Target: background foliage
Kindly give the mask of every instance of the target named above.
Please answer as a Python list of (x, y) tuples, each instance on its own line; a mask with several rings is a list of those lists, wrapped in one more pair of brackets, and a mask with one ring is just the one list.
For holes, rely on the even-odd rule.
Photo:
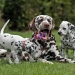
[(27, 27), (30, 21), (37, 15), (41, 14), (45, 14), (53, 17), (55, 22), (56, 28), (57, 29), (62, 20), (66, 20), (72, 22), (74, 25), (75, 23), (75, 1), (73, 0), (13, 0), (15, 1), (11, 0), (0, 0), (1, 4), (0, 2), (0, 7), (2, 11), (2, 15), (3, 13), (2, 18), (6, 21), (8, 19), (12, 20), (11, 21), (9, 27), (9, 29), (14, 30), (19, 30), (17, 31), (26, 30), (29, 28)]

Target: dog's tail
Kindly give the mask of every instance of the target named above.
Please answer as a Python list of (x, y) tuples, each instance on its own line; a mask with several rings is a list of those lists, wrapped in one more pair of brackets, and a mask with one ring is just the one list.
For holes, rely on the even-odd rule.
[(1, 30), (0, 33), (1, 34), (5, 33), (4, 32), (4, 30), (6, 26), (10, 20), (10, 18), (4, 25)]

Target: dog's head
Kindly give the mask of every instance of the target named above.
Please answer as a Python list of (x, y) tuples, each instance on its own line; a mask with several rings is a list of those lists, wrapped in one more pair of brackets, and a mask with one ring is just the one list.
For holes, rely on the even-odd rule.
[(65, 36), (71, 33), (73, 32), (71, 31), (74, 31), (75, 26), (71, 23), (67, 21), (62, 21), (62, 22), (59, 27), (58, 34), (61, 36)]
[(30, 58), (28, 53), (26, 51), (22, 51), (22, 59), (26, 61), (29, 61)]
[(33, 31), (39, 33), (39, 32), (43, 32), (44, 31), (48, 33), (52, 30), (53, 30), (55, 25), (52, 17), (51, 17), (47, 15), (41, 15), (37, 16), (34, 18), (33, 19), (29, 24), (29, 28)]
[[(35, 60), (37, 60), (40, 56), (41, 55), (41, 51), (39, 47), (34, 43), (33, 43), (31, 39), (27, 39), (29, 40), (26, 40), (24, 45), (23, 52), (24, 53), (23, 56), (25, 57), (22, 57), (26, 60), (29, 60), (30, 58), (31, 55), (31, 57)], [(28, 54), (30, 55), (30, 56), (29, 57)]]

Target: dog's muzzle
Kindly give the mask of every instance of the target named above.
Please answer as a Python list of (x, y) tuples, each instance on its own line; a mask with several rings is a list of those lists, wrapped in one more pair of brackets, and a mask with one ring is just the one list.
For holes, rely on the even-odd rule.
[(61, 37), (62, 33), (58, 31), (58, 33)]
[(44, 26), (44, 28), (49, 28), (49, 24), (45, 23), (43, 24)]

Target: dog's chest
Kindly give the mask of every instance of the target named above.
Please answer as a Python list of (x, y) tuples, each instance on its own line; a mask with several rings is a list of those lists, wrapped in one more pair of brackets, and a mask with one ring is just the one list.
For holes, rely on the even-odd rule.
[(62, 41), (65, 47), (69, 48), (73, 48), (73, 43), (74, 45), (73, 40), (74, 39), (71, 39), (67, 37), (68, 38), (63, 38)]

